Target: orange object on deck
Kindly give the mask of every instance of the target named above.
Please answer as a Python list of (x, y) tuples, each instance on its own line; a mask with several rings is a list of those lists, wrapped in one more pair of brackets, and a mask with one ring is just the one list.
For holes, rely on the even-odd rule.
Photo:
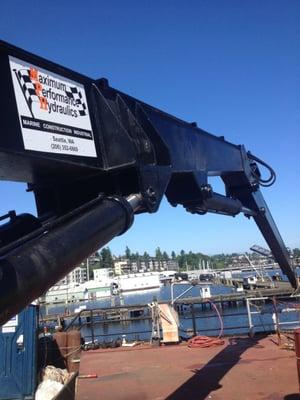
[(217, 346), (222, 345), (224, 345), (225, 341), (223, 339), (205, 336), (196, 336), (188, 340), (188, 347), (193, 348), (198, 348), (196, 347), (204, 348)]

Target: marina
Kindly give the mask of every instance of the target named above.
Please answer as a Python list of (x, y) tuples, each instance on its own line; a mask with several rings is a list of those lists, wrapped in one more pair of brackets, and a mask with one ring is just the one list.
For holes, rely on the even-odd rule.
[[(274, 311), (271, 307), (264, 307), (277, 299), (285, 299), (288, 303), (293, 291), (288, 282), (278, 282), (277, 288), (267, 288), (237, 292), (226, 286), (216, 285), (209, 286), (211, 292), (209, 297), (199, 297), (204, 285), (197, 286), (184, 283), (174, 286), (174, 292), (172, 301), (172, 285), (163, 286), (159, 289), (122, 295), (96, 301), (92, 301), (75, 304), (70, 304), (66, 311), (65, 306), (50, 306), (41, 308), (41, 322), (53, 327), (60, 324), (59, 319), (63, 319), (65, 326), (71, 325), (80, 326), (83, 336), (89, 341), (93, 338), (97, 338), (97, 342), (112, 340), (125, 334), (131, 339), (138, 337), (144, 339), (150, 340), (151, 328), (151, 318), (149, 306), (154, 300), (158, 304), (173, 304), (174, 308), (179, 314), (181, 334), (183, 338), (188, 336), (191, 332), (195, 335), (198, 331), (205, 332), (205, 334), (214, 335), (218, 330), (218, 322), (212, 308), (212, 304), (216, 305), (220, 311), (224, 320), (224, 329), (226, 334), (249, 333), (249, 327), (247, 309), (247, 301), (262, 298), (262, 308), (258, 323), (259, 327), (258, 331), (274, 330), (274, 323), (271, 318)], [(181, 294), (189, 290), (188, 297)], [(294, 300), (298, 302), (297, 295)], [(87, 317), (89, 324), (85, 323)]]

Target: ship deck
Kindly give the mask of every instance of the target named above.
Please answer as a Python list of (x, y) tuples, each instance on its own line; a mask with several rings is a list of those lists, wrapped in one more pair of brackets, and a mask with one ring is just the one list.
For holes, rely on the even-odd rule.
[[(210, 399), (215, 400), (293, 400), (300, 399), (295, 355), (294, 351), (282, 349), (276, 345), (277, 340), (276, 336), (261, 336), (253, 339), (246, 337), (237, 337), (226, 339), (224, 345), (212, 348), (188, 348), (186, 344), (152, 347), (148, 345), (141, 345), (131, 348), (123, 348), (100, 350), (94, 350), (82, 353), (80, 364), (79, 377), (77, 383), (76, 400), (194, 400)], [(88, 374), (95, 377), (87, 378)]]

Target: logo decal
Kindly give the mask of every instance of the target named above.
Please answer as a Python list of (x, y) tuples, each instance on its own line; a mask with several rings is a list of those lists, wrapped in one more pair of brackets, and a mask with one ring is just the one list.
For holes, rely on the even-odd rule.
[(38, 103), (41, 110), (48, 111), (49, 113), (54, 112), (64, 113), (75, 117), (88, 115), (86, 114), (87, 107), (83, 99), (81, 91), (76, 87), (69, 86), (42, 74), (36, 68), (30, 67), (30, 69), (24, 69), (14, 70), (32, 117), (34, 117), (33, 110), (33, 104), (34, 102)]
[(97, 156), (95, 146), (84, 85), (13, 57), (9, 57), (13, 83), (17, 104), (24, 145), (25, 149), (38, 151), (95, 157)]

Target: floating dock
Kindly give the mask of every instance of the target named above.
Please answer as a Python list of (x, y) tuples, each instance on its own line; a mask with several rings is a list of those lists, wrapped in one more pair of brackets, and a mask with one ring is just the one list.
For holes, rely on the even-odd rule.
[(284, 297), (289, 296), (295, 291), (288, 282), (277, 282), (277, 287), (273, 288), (260, 288), (252, 290), (245, 290), (242, 292), (235, 292), (233, 293), (216, 295), (212, 296), (208, 299), (200, 297), (193, 297), (181, 298), (175, 301), (175, 304), (179, 305), (182, 304), (198, 304), (207, 303), (210, 299), (211, 302), (218, 303), (225, 305), (229, 303), (240, 302), (245, 302), (248, 297), (248, 299), (260, 297), (273, 297), (271, 296), (280, 297)]

